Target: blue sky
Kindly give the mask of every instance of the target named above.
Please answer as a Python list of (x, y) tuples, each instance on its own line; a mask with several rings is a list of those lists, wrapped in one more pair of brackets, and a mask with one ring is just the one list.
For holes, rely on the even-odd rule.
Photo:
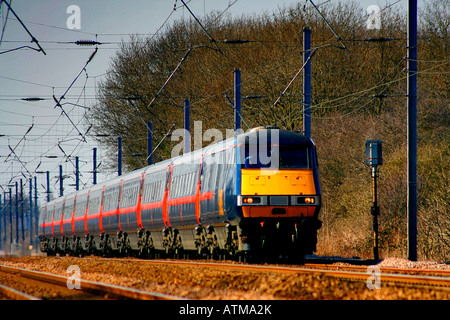
[[(71, 122), (78, 124), (87, 108), (67, 104), (63, 106), (69, 115), (70, 121), (55, 105), (52, 94), (58, 98), (63, 94), (84, 66), (94, 49), (90, 47), (82, 47), (67, 43), (82, 40), (96, 40), (112, 44), (100, 46), (98, 52), (75, 83), (64, 101), (87, 107), (95, 103), (95, 88), (109, 67), (110, 60), (117, 50), (117, 43), (128, 38), (129, 34), (151, 35), (162, 25), (169, 15), (168, 23), (191, 16), (185, 8), (179, 8), (171, 15), (175, 3), (181, 7), (181, 1), (168, 0), (12, 0), (11, 6), (47, 53), (26, 49), (0, 54), (0, 184), (6, 191), (8, 183), (13, 183), (21, 178), (27, 183), (26, 177), (39, 166), (38, 171), (51, 171), (53, 189), (57, 190), (58, 165), (62, 164), (64, 173), (72, 176), (64, 181), (66, 193), (75, 189), (68, 185), (74, 183), (73, 164), (65, 159), (61, 147), (67, 155), (81, 157), (82, 185), (91, 186), (92, 179), (92, 147), (98, 147), (99, 163), (104, 153), (91, 138), (85, 143), (79, 141), (77, 132)], [(199, 18), (212, 11), (223, 11), (231, 4), (226, 13), (233, 15), (270, 13), (297, 3), (303, 4), (307, 1), (273, 0), (192, 0), (187, 3), (189, 7)], [(25, 45), (36, 48), (36, 44), (30, 42), (31, 38), (10, 12), (6, 21), (7, 7), (3, 2), (1, 9), (0, 24), (3, 34), (0, 52)], [(362, 9), (374, 4), (382, 8), (391, 5), (407, 8), (407, 0), (356, 0)], [(71, 15), (66, 12), (70, 5), (77, 5), (80, 9), (81, 30), (68, 30), (67, 22)], [(39, 192), (44, 195), (45, 176), (41, 174), (38, 178)], [(38, 97), (47, 100), (30, 102), (20, 99)], [(315, 5), (319, 5), (327, 0), (314, 0)]]

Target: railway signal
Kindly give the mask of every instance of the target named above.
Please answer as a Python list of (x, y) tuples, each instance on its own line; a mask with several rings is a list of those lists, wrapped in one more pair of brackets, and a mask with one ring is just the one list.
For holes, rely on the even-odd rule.
[(379, 260), (378, 247), (378, 218), (380, 211), (378, 204), (377, 195), (377, 186), (378, 166), (382, 165), (382, 142), (379, 140), (366, 140), (366, 165), (371, 166), (371, 171), (373, 191), (373, 205), (371, 208), (371, 212), (373, 220), (374, 242), (373, 250), (374, 256), (374, 260)]

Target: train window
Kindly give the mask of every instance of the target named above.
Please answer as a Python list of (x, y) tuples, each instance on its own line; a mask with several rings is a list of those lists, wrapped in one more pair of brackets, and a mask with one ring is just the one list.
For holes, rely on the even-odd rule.
[(221, 155), (216, 155), (210, 158), (206, 158), (203, 164), (203, 174), (201, 184), (201, 190), (202, 192), (215, 190), (218, 172), (219, 163), (221, 163), (217, 160), (221, 159)]
[(49, 206), (47, 213), (47, 214), (46, 218), (47, 222), (52, 222), (52, 219), (54, 215), (55, 209), (55, 204), (53, 203), (52, 202)]
[(42, 221), (42, 223), (46, 223), (47, 221), (48, 213), (49, 209), (48, 211), (48, 207), (49, 206), (45, 205), (44, 204), (42, 212), (38, 212), (40, 213), (40, 218)]
[(164, 187), (164, 182), (165, 181), (161, 180), (159, 181), (155, 181), (147, 182), (144, 186), (144, 191), (143, 196), (142, 203), (148, 203), (162, 200), (162, 199), (164, 191), (163, 185)]
[(279, 157), (279, 165), (280, 169), (301, 169), (310, 168), (310, 150), (307, 146), (301, 145), (287, 145), (283, 146), (280, 146)]
[(277, 153), (278, 149), (277, 146), (268, 145), (262, 144), (250, 143), (250, 142), (247, 136), (246, 139), (244, 161), (244, 166), (246, 169), (269, 168), (278, 168), (278, 160)]
[(87, 193), (77, 196), (76, 204), (75, 215), (76, 217), (80, 217), (85, 215), (85, 212), (87, 204)]
[(196, 190), (197, 181), (196, 180), (196, 172), (192, 172), (189, 177), (190, 177), (189, 185), (190, 187), (190, 194), (195, 194)]
[(123, 208), (135, 206), (137, 203), (139, 189), (140, 183), (140, 178), (136, 178), (128, 181), (124, 181), (122, 193), (122, 195), (120, 207)]
[(190, 195), (194, 195), (196, 190), (196, 181), (197, 173), (199, 169), (199, 165), (190, 163), (184, 164), (178, 166), (174, 166), (172, 174), (170, 194), (170, 199), (182, 197)]
[(185, 180), (186, 182), (186, 174), (179, 177), (179, 179), (178, 196), (182, 196), (186, 195), (189, 188), (189, 186), (187, 186)]
[(166, 182), (165, 180), (161, 180), (159, 183), (159, 185), (156, 185), (156, 187), (154, 191), (154, 199), (158, 200), (162, 200), (164, 195), (165, 190), (165, 186)]
[(62, 215), (64, 208), (64, 202), (62, 199), (60, 202), (56, 203), (55, 208), (54, 217), (55, 221), (56, 219), (60, 219)]
[(150, 199), (154, 201), (158, 201), (163, 199), (164, 191), (164, 187), (165, 181), (161, 180), (153, 183), (153, 186), (151, 190), (151, 197)]
[(47, 223), (52, 222), (53, 215), (54, 211), (54, 203), (50, 203), (52, 204), (48, 205), (47, 212), (45, 219), (46, 224)]
[(176, 191), (175, 189), (178, 184), (176, 182), (176, 177), (172, 177), (170, 185), (170, 197), (172, 197), (176, 196)]
[(245, 148), (245, 159), (244, 168), (249, 169), (260, 168), (283, 169), (303, 169), (311, 167), (310, 160), (311, 162), (310, 150), (306, 145), (289, 145), (275, 146), (259, 145), (258, 147), (251, 145), (249, 148), (248, 144)]
[(219, 164), (217, 167), (217, 171), (215, 185), (215, 190), (219, 190), (223, 188), (224, 179), (225, 175), (225, 168), (228, 167), (224, 164)]
[(171, 198), (175, 198), (178, 196), (177, 189), (178, 185), (179, 187), (178, 178), (179, 177), (172, 177), (171, 185), (170, 196)]
[(183, 176), (180, 176), (175, 179), (177, 180), (176, 187), (176, 196), (178, 196), (178, 197), (182, 195), (183, 191), (182, 190), (183, 184), (182, 179), (183, 181)]
[(188, 176), (189, 178), (186, 189), (187, 195), (194, 195), (196, 192), (197, 180), (198, 178), (197, 171), (193, 171), (195, 172), (190, 172)]
[(178, 197), (183, 195), (183, 186), (184, 188), (187, 187), (183, 185), (183, 177), (185, 176), (179, 176), (178, 178), (177, 176), (176, 194)]
[(74, 211), (75, 198), (73, 197), (71, 198), (66, 199), (64, 210), (64, 219), (67, 219), (72, 217), (73, 209)]
[(43, 223), (47, 223), (52, 221), (51, 220), (53, 212), (52, 213), (53, 208), (53, 204), (47, 204), (45, 207), (45, 212), (44, 210), (42, 221), (43, 219)]
[(225, 164), (227, 165), (227, 169), (228, 168), (234, 165), (236, 161), (236, 148), (230, 148), (225, 151), (226, 153), (226, 159)]
[(201, 192), (204, 192), (208, 190), (209, 185), (210, 169), (210, 165), (207, 157), (205, 157), (202, 165), (201, 188)]
[(148, 203), (158, 201), (162, 201), (164, 193), (164, 188), (166, 176), (166, 170), (162, 170), (158, 172), (154, 172), (146, 174), (143, 192), (142, 203)]
[(223, 161), (218, 163), (217, 167), (215, 168), (216, 172), (215, 171), (214, 190), (218, 190), (222, 189), (223, 185), (224, 174), (225, 170), (228, 167), (226, 162), (230, 160), (226, 160), (227, 156), (227, 155), (226, 151), (221, 151), (217, 156), (221, 159), (226, 159)]
[(45, 221), (47, 213), (47, 205), (42, 205), (39, 210), (39, 225), (43, 224)]
[(102, 191), (100, 188), (99, 190), (95, 190), (91, 192), (89, 199), (88, 208), (88, 214), (91, 214), (98, 213), (100, 210), (101, 201)]
[(116, 184), (118, 185), (109, 186), (105, 188), (103, 203), (103, 211), (106, 211), (115, 210), (118, 208), (120, 191), (120, 184)]

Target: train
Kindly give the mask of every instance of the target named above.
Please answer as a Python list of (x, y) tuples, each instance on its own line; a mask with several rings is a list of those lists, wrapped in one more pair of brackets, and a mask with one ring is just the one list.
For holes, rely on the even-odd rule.
[(135, 170), (126, 174), (45, 203), (39, 207), (39, 232), (40, 250), (48, 255), (82, 255), (158, 257), (193, 257), (232, 258), (250, 257), (302, 259), (306, 255), (316, 251), (317, 233), (321, 226), (319, 216), (321, 201), (316, 147), (313, 141), (300, 133), (272, 127), (258, 127), (197, 150)]

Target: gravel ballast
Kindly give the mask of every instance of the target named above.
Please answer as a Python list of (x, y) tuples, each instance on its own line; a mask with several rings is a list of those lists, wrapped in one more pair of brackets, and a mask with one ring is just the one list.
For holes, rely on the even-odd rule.
[[(430, 288), (413, 288), (401, 285), (395, 286), (387, 283), (383, 283), (381, 274), (381, 289), (370, 289), (365, 281), (351, 281), (336, 278), (322, 274), (307, 274), (303, 273), (285, 274), (240, 270), (230, 270), (199, 266), (160, 264), (154, 264), (127, 259), (111, 260), (93, 257), (87, 258), (55, 257), (23, 257), (21, 258), (0, 258), (0, 264), (53, 273), (68, 276), (72, 275), (68, 270), (69, 266), (78, 266), (83, 279), (130, 287), (192, 299), (235, 300), (278, 300), (282, 299), (297, 300), (444, 300), (450, 299), (450, 291)], [(388, 267), (430, 268), (450, 270), (449, 265), (432, 263), (424, 264), (416, 263), (412, 265), (402, 259), (386, 259), (378, 265)]]

